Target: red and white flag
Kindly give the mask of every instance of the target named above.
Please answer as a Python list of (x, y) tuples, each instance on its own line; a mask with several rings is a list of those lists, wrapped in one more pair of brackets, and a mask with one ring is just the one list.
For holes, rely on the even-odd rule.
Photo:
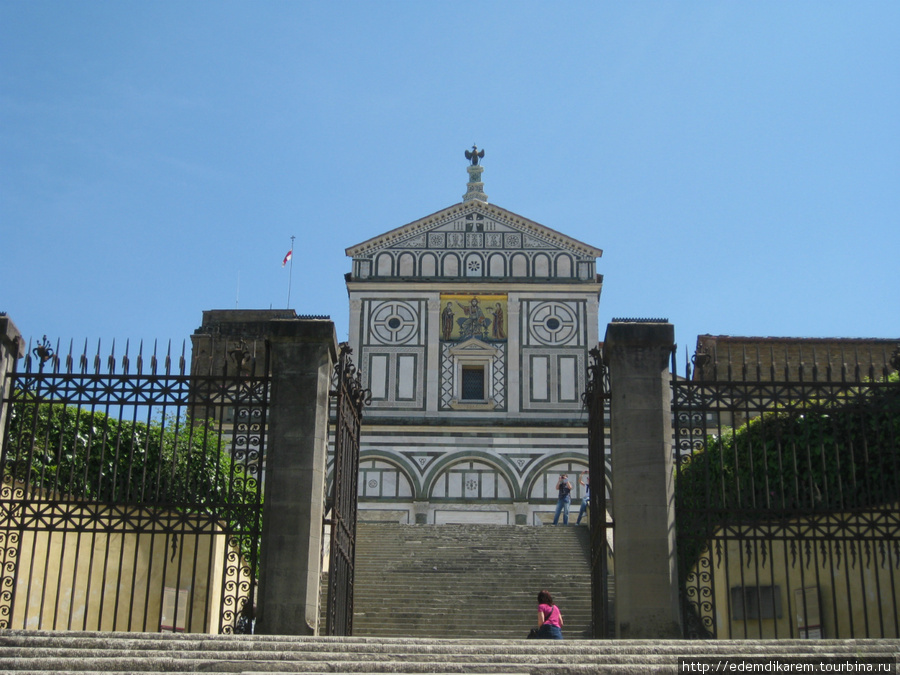
[(292, 249), (288, 251), (283, 260), (282, 267), (286, 266), (286, 265), (292, 258)]

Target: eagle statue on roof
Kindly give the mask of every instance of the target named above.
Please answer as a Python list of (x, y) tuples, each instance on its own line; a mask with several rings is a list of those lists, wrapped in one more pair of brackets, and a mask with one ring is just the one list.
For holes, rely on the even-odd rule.
[(477, 166), (479, 158), (483, 158), (485, 153), (483, 149), (479, 151), (478, 150), (476, 145), (473, 145), (472, 151), (466, 150), (465, 155), (466, 159), (470, 160), (472, 166)]

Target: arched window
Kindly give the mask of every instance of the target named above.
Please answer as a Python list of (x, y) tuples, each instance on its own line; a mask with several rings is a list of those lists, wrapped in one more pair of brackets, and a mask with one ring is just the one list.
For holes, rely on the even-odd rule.
[(437, 276), (437, 260), (434, 254), (427, 253), (422, 256), (420, 264), (420, 276), (427, 277), (433, 277)]
[(358, 487), (358, 495), (367, 499), (387, 499), (410, 498), (414, 496), (411, 482), (407, 476), (398, 466), (380, 459), (360, 460)]
[(550, 268), (550, 261), (548, 256), (544, 254), (537, 254), (534, 259), (534, 277), (551, 277)]
[(393, 259), (391, 255), (387, 253), (382, 253), (377, 257), (376, 264), (376, 276), (384, 277), (388, 277), (392, 276), (393, 268)]
[(476, 254), (471, 254), (466, 258), (465, 269), (465, 276), (472, 277), (479, 277), (484, 275), (483, 262), (482, 257)]
[(410, 253), (404, 253), (400, 255), (399, 264), (399, 269), (398, 276), (407, 277), (415, 276), (415, 257)]
[(502, 277), (506, 276), (506, 262), (505, 257), (501, 254), (493, 254), (489, 260), (489, 275), (493, 277)]
[(459, 259), (454, 254), (448, 254), (443, 259), (443, 276), (448, 277), (454, 277), (459, 276)]
[(435, 500), (442, 499), (494, 500), (499, 499), (512, 499), (512, 490), (505, 476), (494, 467), (486, 463), (475, 460), (464, 460), (448, 467), (436, 477), (432, 485), (431, 498)]
[(523, 254), (515, 254), (512, 258), (512, 277), (528, 277), (528, 258)]
[(562, 278), (571, 278), (573, 275), (573, 263), (571, 257), (565, 254), (558, 256), (556, 263), (557, 267), (556, 276)]

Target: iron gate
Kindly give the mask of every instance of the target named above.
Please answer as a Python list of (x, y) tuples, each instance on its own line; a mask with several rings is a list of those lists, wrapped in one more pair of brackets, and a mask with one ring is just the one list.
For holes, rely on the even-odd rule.
[(599, 348), (590, 350), (590, 364), (588, 370), (587, 389), (582, 399), (588, 411), (589, 476), (591, 476), (590, 523), (592, 586), (592, 622), (594, 639), (614, 637), (614, 626), (610, 599), (608, 555), (612, 552), (608, 542), (613, 530), (613, 522), (608, 520), (607, 489), (608, 483), (605, 435), (606, 415), (609, 406), (608, 375)]
[(352, 634), (354, 572), (357, 515), (360, 432), (363, 407), (371, 402), (371, 392), (362, 386), (361, 375), (350, 359), (352, 351), (347, 343), (342, 343), (333, 376), (332, 396), (336, 398), (335, 450), (330, 508), (331, 515), (330, 558), (326, 619), (326, 634), (348, 636)]
[(2, 402), (8, 411), (0, 461), (0, 628), (88, 630), (234, 632), (240, 613), (251, 614), (255, 595), (261, 527), (261, 482), (268, 393), (268, 363), (257, 364), (250, 354), (239, 353), (216, 374), (185, 374), (185, 352), (144, 355), (142, 346), (134, 358), (126, 351), (118, 362), (113, 348), (106, 360), (85, 351), (60, 357), (46, 338), (26, 356), (22, 373), (13, 365), (8, 396)]
[[(745, 354), (739, 362), (717, 363), (701, 351), (679, 378), (673, 356), (673, 407), (676, 448), (676, 520), (683, 621), (687, 637), (750, 638), (843, 638), (900, 637), (900, 387), (890, 369), (859, 364), (861, 355), (840, 354), (826, 367), (759, 367), (760, 358)], [(787, 353), (782, 357), (765, 355), (768, 363), (791, 361)]]

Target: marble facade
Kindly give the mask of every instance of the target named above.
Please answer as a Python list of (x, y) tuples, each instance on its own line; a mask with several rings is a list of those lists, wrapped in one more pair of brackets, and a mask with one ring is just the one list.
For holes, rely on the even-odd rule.
[[(582, 406), (588, 351), (598, 344), (598, 304), (603, 281), (595, 268), (602, 251), (488, 202), (481, 181), (482, 165), (468, 166), (469, 182), (462, 202), (346, 249), (353, 270), (346, 276), (350, 310), (350, 344), (366, 385), (372, 392), (372, 405), (365, 410), (360, 463), (360, 519), (413, 523), (465, 522), (539, 524), (552, 520), (557, 476), (564, 470), (576, 484), (578, 473), (587, 468), (586, 412)], [(581, 494), (580, 485), (573, 495), (576, 510)]]

